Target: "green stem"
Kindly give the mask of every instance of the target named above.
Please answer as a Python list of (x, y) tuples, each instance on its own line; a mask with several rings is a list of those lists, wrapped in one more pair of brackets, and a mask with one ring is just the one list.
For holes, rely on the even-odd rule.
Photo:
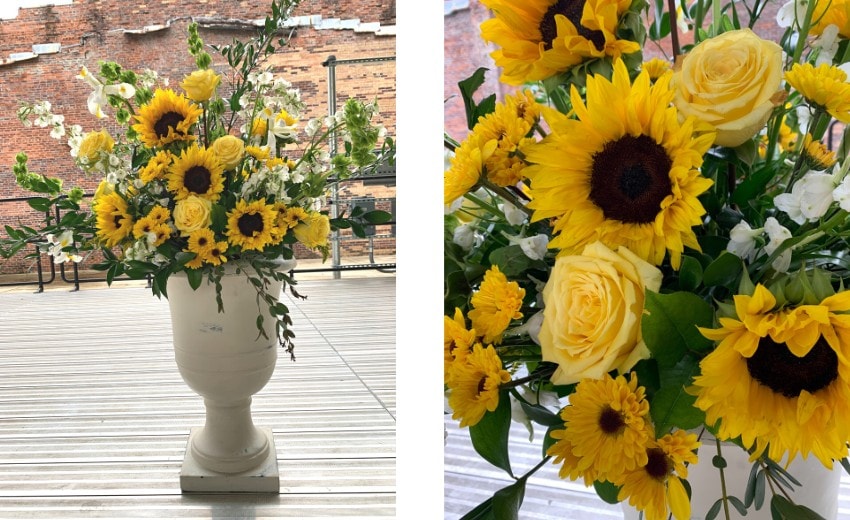
[(547, 378), (555, 372), (556, 366), (548, 367), (541, 370), (536, 370), (531, 374), (522, 378), (516, 379), (504, 384), (500, 385), (500, 389), (510, 389), (515, 388), (529, 382), (539, 380), (543, 378)]
[(487, 189), (495, 193), (525, 213), (530, 217), (534, 214), (532, 209), (526, 207), (525, 202), (505, 188), (494, 184), (485, 178), (481, 178), (480, 183)]
[[(722, 494), (722, 498), (726, 520), (730, 520), (731, 517), (729, 508), (725, 477), (724, 471), (722, 467), (718, 468), (720, 475), (720, 481)], [(716, 447), (718, 456), (722, 457), (721, 444), (719, 439), (715, 438)]]

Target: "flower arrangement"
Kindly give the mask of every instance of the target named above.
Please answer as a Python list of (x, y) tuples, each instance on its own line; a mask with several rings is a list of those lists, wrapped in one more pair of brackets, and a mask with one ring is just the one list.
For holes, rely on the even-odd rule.
[[(394, 144), (381, 126), (371, 123), (377, 105), (350, 99), (334, 116), (302, 122), (299, 117), (306, 106), (296, 88), (263, 65), (263, 59), (288, 42), (278, 34), (299, 0), (274, 0), (264, 25), (250, 41), (212, 47), (228, 64), (216, 70), (194, 23), (188, 26), (188, 46), (197, 68), (173, 89), (154, 71), (133, 72), (114, 62), (102, 62), (97, 73), (83, 67), (77, 77), (92, 88), (86, 106), (98, 118), (113, 118), (118, 135), (105, 128), (84, 132), (79, 125), (65, 126), (64, 116), (52, 113), (50, 102), (23, 103), (17, 114), (25, 125), (51, 128), (50, 137), (66, 140), (76, 164), (86, 173), (102, 178), (90, 204), (81, 188), (64, 189), (62, 180), (29, 171), (25, 152), (19, 153), (13, 169), (19, 186), (38, 195), (27, 202), (45, 215), (41, 227), (6, 227), (7, 237), (0, 238), (0, 256), (9, 257), (30, 243), (38, 243), (57, 262), (78, 262), (92, 252), (101, 252), (103, 260), (95, 268), (105, 271), (109, 283), (122, 274), (132, 279), (150, 278), (154, 295), (167, 297), (166, 282), (174, 273), (185, 273), (194, 290), (206, 279), (216, 284), (220, 312), (220, 281), (225, 265), (235, 265), (257, 291), (259, 305), (268, 305), (280, 343), (291, 353), (293, 333), (287, 307), (266, 291), (267, 279), (284, 280), (294, 295), (292, 278), (281, 269), (282, 261), (293, 258), (293, 246), (297, 241), (328, 256), (328, 237), (332, 229), (353, 228), (356, 233), (363, 225), (385, 222), (391, 217), (385, 212), (356, 212), (333, 219), (321, 210), (329, 184), (372, 169), (394, 157)], [(261, 315), (256, 326), (263, 334)]]
[[(706, 518), (769, 506), (774, 518), (820, 518), (812, 509), (794, 502), (787, 463), (812, 456), (830, 470), (837, 461), (847, 469), (850, 401), (850, 291), (846, 290), (850, 200), (846, 135), (835, 150), (828, 146), (850, 120), (850, 25), (843, 0), (790, 0), (775, 16), (783, 36), (775, 42), (754, 32), (767, 3), (758, 0), (729, 3), (626, 0), (481, 0), (494, 15), (481, 25), (481, 36), (497, 48), (492, 54), (504, 83), (518, 88), (499, 102), (493, 96), (472, 97), (484, 81), (485, 68), (459, 84), (471, 132), (460, 143), (446, 134), (447, 168), (444, 174), (445, 234), (444, 382), (451, 415), (468, 431), (476, 452), (516, 480), (466, 516), (471, 519), (492, 510), (501, 518), (517, 518), (528, 477), (548, 462), (560, 466), (559, 477), (582, 481), (610, 503), (627, 502), (650, 520), (691, 518), (691, 493), (687, 467), (698, 463), (697, 448), (713, 434), (717, 453), (710, 461), (724, 482), (723, 440), (745, 450), (753, 466), (746, 489), (723, 489)], [(541, 463), (520, 477), (512, 472), (508, 434), (512, 418), (547, 428)], [(693, 40), (680, 46), (680, 31)]]

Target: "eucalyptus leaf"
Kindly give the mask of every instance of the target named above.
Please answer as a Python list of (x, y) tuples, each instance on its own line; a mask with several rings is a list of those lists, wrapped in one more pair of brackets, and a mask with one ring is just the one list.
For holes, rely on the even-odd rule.
[(775, 518), (783, 520), (826, 520), (814, 511), (804, 506), (795, 504), (791, 502), (783, 496), (779, 494), (774, 494), (771, 500), (771, 510)]

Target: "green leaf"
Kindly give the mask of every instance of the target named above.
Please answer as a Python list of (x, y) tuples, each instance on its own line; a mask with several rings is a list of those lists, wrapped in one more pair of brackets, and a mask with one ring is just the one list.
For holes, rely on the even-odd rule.
[[(488, 113), (487, 109), (492, 105), (491, 112), (495, 107), (495, 94), (481, 103), (482, 106), (476, 104), (473, 98), (474, 93), (484, 82), (485, 74), (489, 69), (482, 67), (479, 68), (468, 78), (459, 82), (458, 85), (463, 99), (467, 117), (467, 123), (470, 130), (474, 127), (477, 122), (479, 117)], [(488, 100), (492, 97), (492, 102)]]
[(362, 218), (368, 222), (372, 224), (382, 224), (391, 221), (393, 217), (391, 213), (385, 211), (375, 210), (374, 211), (370, 211), (363, 214)]
[(562, 430), (565, 428), (563, 422), (559, 425), (554, 425), (549, 428), (546, 433), (543, 439), (543, 444), (542, 455), (545, 457), (549, 448), (556, 443), (558, 439), (553, 438), (551, 435), (552, 432)]
[(663, 387), (657, 391), (650, 402), (650, 411), (656, 430), (656, 436), (659, 438), (670, 431), (675, 427), (682, 429), (696, 428), (705, 422), (705, 413), (694, 406), (696, 397), (686, 393), (684, 388), (668, 387)]
[(683, 256), (679, 272), (679, 288), (683, 291), (693, 292), (702, 283), (703, 271), (702, 267), (698, 260), (689, 256)]
[(795, 504), (791, 502), (783, 496), (779, 494), (774, 494), (771, 500), (771, 510), (773, 517), (783, 520), (824, 520), (824, 518), (814, 511), (804, 506)]
[(766, 476), (764, 471), (759, 471), (757, 475), (754, 499), (756, 510), (760, 510), (764, 503), (765, 496)]
[(850, 462), (847, 457), (840, 459), (840, 462), (845, 471), (849, 474), (850, 474)]
[(521, 246), (517, 245), (509, 245), (511, 246), (502, 247), (494, 250), (490, 253), (489, 258), (491, 265), (497, 265), (502, 273), (507, 277), (515, 277), (520, 275), (531, 266), (531, 260), (522, 250)]
[(743, 269), (742, 260), (732, 253), (724, 252), (705, 269), (703, 279), (704, 284), (709, 287), (716, 286), (722, 286), (728, 288), (734, 292), (737, 288), (737, 281)]
[(757, 146), (755, 140), (750, 139), (734, 149), (734, 151), (740, 161), (746, 165), (751, 166), (757, 156)]
[(486, 500), (462, 516), (459, 520), (493, 520), (493, 497), (491, 497)]
[(663, 294), (647, 291), (645, 303), (645, 312), (642, 318), (641, 327), (643, 338), (652, 355), (658, 362), (660, 367), (670, 367), (679, 362), (688, 350), (699, 352), (710, 350), (712, 342), (700, 334), (697, 327), (710, 327), (713, 323), (713, 307), (693, 293), (681, 292)]
[(49, 210), (51, 206), (51, 200), (47, 198), (41, 197), (35, 197), (27, 200), (27, 204), (36, 211), (45, 212)]
[(201, 285), (203, 278), (203, 272), (199, 269), (188, 269), (184, 272), (186, 272), (189, 284), (192, 289), (195, 290)]
[(612, 504), (620, 503), (617, 497), (620, 490), (620, 486), (617, 486), (608, 481), (598, 482), (600, 481), (595, 481), (593, 485), (598, 496), (607, 503)]
[(500, 391), (498, 407), (492, 412), (486, 412), (481, 420), (475, 425), (469, 428), (470, 436), (474, 449), (483, 458), (495, 466), (505, 471), (513, 477), (510, 464), (508, 448), (508, 443), (511, 418), (509, 395), (507, 390)]
[(212, 204), (210, 215), (211, 219), (210, 223), (210, 227), (213, 231), (222, 232), (226, 228), (227, 220), (226, 208), (220, 204)]
[(538, 405), (534, 405), (521, 400), (520, 399), (520, 404), (529, 419), (544, 426), (555, 426), (559, 425), (563, 426), (564, 423), (559, 414), (554, 413), (542, 406)]
[(716, 468), (726, 468), (728, 465), (727, 461), (720, 455), (716, 455), (712, 457), (712, 465)]
[(745, 206), (751, 201), (756, 199), (763, 193), (765, 188), (776, 174), (776, 169), (768, 166), (755, 171), (749, 175), (736, 186), (732, 197), (732, 201), (739, 206)]
[(513, 484), (496, 492), (493, 497), (493, 516), (495, 520), (518, 520), (519, 516), (519, 510), (523, 502), (526, 485), (526, 478), (521, 478)]

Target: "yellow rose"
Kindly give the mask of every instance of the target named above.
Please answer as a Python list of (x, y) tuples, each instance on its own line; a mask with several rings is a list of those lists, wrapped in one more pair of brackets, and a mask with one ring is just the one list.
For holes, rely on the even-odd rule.
[(309, 248), (314, 248), (327, 245), (328, 239), (330, 232), (330, 224), (327, 216), (316, 212), (310, 212), (303, 221), (294, 228), (293, 232), (297, 240)]
[(100, 159), (101, 154), (110, 153), (113, 149), (114, 145), (114, 141), (111, 137), (108, 132), (104, 130), (95, 132), (93, 131), (86, 134), (81, 141), (78, 151), (78, 159), (86, 166), (92, 165)]
[(243, 157), (245, 152), (245, 146), (243, 141), (237, 137), (230, 135), (225, 135), (215, 140), (210, 147), (210, 148), (224, 166), (225, 170), (233, 169), (239, 164)]
[(622, 246), (615, 252), (598, 241), (586, 246), (582, 255), (562, 256), (557, 259), (543, 293), (544, 305), (543, 320), (539, 335), (543, 360), (553, 362), (559, 365), (551, 379), (553, 383), (560, 385), (576, 383), (584, 378), (600, 378), (611, 370), (627, 371), (638, 361), (651, 355), (641, 336), (641, 321), (646, 290), (658, 291), (663, 277), (661, 271)]
[(195, 101), (200, 102), (208, 101), (212, 96), (220, 81), (220, 76), (210, 69), (203, 69), (201, 70), (196, 70), (184, 78), (180, 85), (184, 90), (189, 98)]
[(178, 201), (175, 206), (173, 213), (174, 224), (181, 233), (181, 236), (187, 236), (196, 230), (208, 227), (211, 219), (211, 202), (210, 200), (191, 195), (185, 199)]
[(775, 107), (784, 101), (784, 90), (779, 89), (783, 74), (782, 48), (774, 42), (762, 39), (748, 29), (729, 31), (700, 43), (687, 54), (674, 74), (672, 85), (675, 91), (674, 104), (680, 113), (680, 117), (694, 116), (697, 120), (710, 124), (717, 130), (715, 144), (732, 147), (740, 145), (753, 136), (763, 127)]

